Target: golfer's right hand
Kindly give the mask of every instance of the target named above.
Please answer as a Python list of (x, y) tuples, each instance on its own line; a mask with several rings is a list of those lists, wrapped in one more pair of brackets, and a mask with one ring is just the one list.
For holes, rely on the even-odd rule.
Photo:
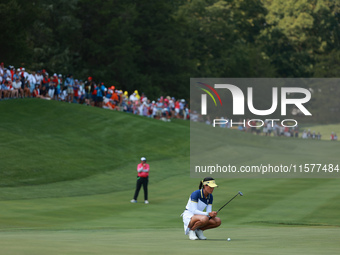
[(217, 216), (217, 212), (215, 211), (213, 211), (209, 213), (209, 215), (212, 219), (213, 218)]

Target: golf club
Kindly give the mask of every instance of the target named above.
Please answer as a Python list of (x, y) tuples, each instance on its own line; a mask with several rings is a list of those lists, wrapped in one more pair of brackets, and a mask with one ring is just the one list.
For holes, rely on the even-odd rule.
[(220, 208), (218, 209), (217, 213), (222, 209), (230, 202), (238, 195), (243, 196), (243, 193), (240, 191), (232, 198)]

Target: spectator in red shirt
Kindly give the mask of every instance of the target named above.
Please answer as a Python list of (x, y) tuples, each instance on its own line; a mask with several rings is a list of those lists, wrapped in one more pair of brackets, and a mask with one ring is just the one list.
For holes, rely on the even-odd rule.
[(135, 192), (134, 197), (130, 202), (133, 203), (137, 203), (137, 198), (142, 185), (143, 185), (144, 193), (144, 197), (145, 201), (144, 202), (145, 204), (149, 204), (148, 199), (148, 184), (149, 168), (149, 164), (146, 163), (146, 158), (144, 157), (141, 158), (141, 163), (137, 165), (137, 173), (138, 171), (136, 188)]
[(44, 98), (47, 95), (49, 88), (50, 79), (48, 75), (48, 73), (44, 72), (46, 73), (42, 76), (44, 76), (42, 80), (41, 91), (40, 89), (40, 93)]
[(59, 98), (59, 92), (57, 86), (58, 88), (59, 81), (58, 76), (55, 72), (52, 78), (51, 83), (53, 84), (53, 88), (52, 89), (54, 90), (53, 94), (52, 99), (58, 100)]

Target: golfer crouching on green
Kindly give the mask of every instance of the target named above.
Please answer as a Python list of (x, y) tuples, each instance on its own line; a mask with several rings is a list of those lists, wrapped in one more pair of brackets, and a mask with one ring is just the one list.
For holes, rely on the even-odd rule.
[(214, 179), (210, 177), (206, 177), (205, 179), (201, 181), (199, 185), (199, 189), (193, 192), (190, 196), (185, 210), (181, 216), (183, 217), (185, 235), (189, 235), (189, 240), (198, 240), (196, 239), (204, 240), (208, 239), (202, 234), (204, 230), (215, 228), (221, 225), (221, 220), (217, 217), (217, 212), (212, 210), (213, 197), (212, 193), (217, 186)]

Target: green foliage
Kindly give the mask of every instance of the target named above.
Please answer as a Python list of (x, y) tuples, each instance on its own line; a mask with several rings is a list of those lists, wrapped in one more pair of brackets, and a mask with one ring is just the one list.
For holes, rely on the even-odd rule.
[(191, 57), (196, 61), (196, 77), (270, 77), (274, 75), (274, 70), (269, 64), (269, 60), (262, 53), (261, 47), (256, 44), (256, 38), (264, 21), (265, 10), (259, 1), (252, 1), (249, 9), (249, 1), (207, 1), (198, 0), (188, 2), (180, 8), (177, 14), (179, 19), (184, 19), (188, 25), (188, 29), (189, 35), (192, 39)]
[(17, 66), (25, 64), (30, 58), (31, 53), (33, 53), (29, 51), (31, 50), (28, 40), (27, 42), (27, 31), (32, 25), (35, 18), (37, 14), (34, 3), (29, 2), (31, 1), (19, 0), (10, 0), (5, 3), (1, 2), (0, 5), (0, 12), (1, 22), (0, 31), (1, 37), (0, 44), (1, 54), (2, 61), (9, 65), (9, 64)]
[(340, 64), (339, 66), (340, 60), (340, 51), (335, 49), (326, 54), (325, 54), (318, 56), (318, 60), (316, 65), (315, 66), (315, 74), (314, 72), (315, 77), (322, 78), (332, 78), (339, 77), (340, 75)]
[(11, 0), (0, 4), (0, 12), (4, 26), (0, 27), (0, 32), (6, 40), (0, 40), (1, 57), (6, 64), (25, 65), (30, 69), (46, 69), (50, 72), (73, 73), (76, 78), (84, 79), (91, 75), (97, 82), (102, 81), (109, 85), (114, 85), (130, 93), (136, 89), (146, 94), (150, 98), (168, 95), (185, 98), (189, 97), (189, 77), (336, 77), (339, 69), (337, 54), (340, 45), (339, 6), (338, 1), (322, 0), (303, 1), (285, 0), (270, 1), (266, 0), (185, 0), (163, 1), (129, 0), (102, 1), (96, 0), (57, 0), (37, 1)]
[(310, 106), (310, 110), (313, 112), (313, 118), (315, 122), (324, 123), (336, 123), (340, 122), (340, 100), (329, 100), (332, 98), (340, 98), (340, 88), (338, 83), (333, 79), (326, 79), (328, 80), (323, 79), (322, 82), (316, 82), (310, 85), (312, 91), (313, 99)]
[(76, 60), (79, 53), (77, 49), (79, 40), (80, 21), (75, 16), (75, 12), (77, 8), (77, 0), (63, 1), (55, 1), (49, 0), (47, 1), (41, 1), (37, 7), (38, 11), (38, 16), (33, 25), (29, 30), (29, 35), (28, 39), (30, 40), (32, 53), (31, 65), (30, 66), (32, 70), (41, 69), (45, 69), (50, 72), (56, 72), (65, 74), (76, 71)]
[(261, 32), (261, 39), (265, 46), (266, 53), (277, 68), (278, 75), (281, 77), (312, 77), (316, 71), (315, 67), (318, 63), (320, 55), (326, 55), (331, 51), (339, 47), (339, 5), (332, 1), (325, 0), (303, 1), (297, 1), (291, 0), (287, 1), (280, 0), (276, 1), (263, 1), (268, 13), (266, 16), (266, 27)]

